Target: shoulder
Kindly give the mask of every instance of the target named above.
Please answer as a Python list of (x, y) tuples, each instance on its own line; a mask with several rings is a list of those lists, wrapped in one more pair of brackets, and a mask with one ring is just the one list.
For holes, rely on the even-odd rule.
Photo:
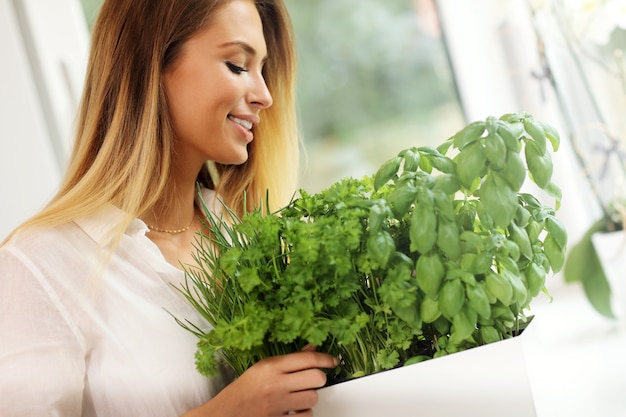
[(11, 281), (26, 285), (30, 278), (35, 278), (35, 281), (48, 281), (48, 277), (62, 276), (68, 278), (68, 271), (72, 271), (77, 263), (83, 258), (82, 254), (89, 250), (89, 239), (74, 222), (54, 227), (32, 227), (21, 231), (15, 235), (4, 245), (0, 249), (0, 279), (5, 284)]
[(65, 257), (69, 255), (73, 256), (78, 250), (84, 251), (90, 239), (80, 229), (75, 223), (69, 223), (64, 225), (53, 227), (37, 227), (24, 230), (11, 238), (5, 245), (0, 248), (0, 258), (3, 262), (7, 259), (21, 259), (22, 261), (29, 260), (33, 261), (37, 259), (53, 259), (57, 261), (62, 261)]

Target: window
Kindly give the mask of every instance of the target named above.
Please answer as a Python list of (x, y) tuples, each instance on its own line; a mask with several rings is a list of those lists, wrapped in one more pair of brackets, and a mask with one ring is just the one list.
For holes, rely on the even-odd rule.
[(434, 0), (389, 0), (384, 2), (373, 0), (319, 0), (315, 1), (287, 0), (296, 32), (299, 60), (297, 96), (306, 152), (302, 176), (302, 186), (311, 191), (316, 191), (343, 177), (373, 174), (382, 163), (406, 147), (439, 144), (460, 128), (464, 121), (439, 24)]
[(81, 2), (85, 16), (87, 22), (89, 27), (91, 28), (99, 10), (103, 0), (81, 0)]

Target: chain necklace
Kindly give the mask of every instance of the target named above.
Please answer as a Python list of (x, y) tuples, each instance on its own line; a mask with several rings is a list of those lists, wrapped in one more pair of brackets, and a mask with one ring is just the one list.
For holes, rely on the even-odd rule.
[(178, 234), (186, 231), (189, 230), (193, 223), (195, 219), (195, 214), (189, 225), (185, 227), (178, 229), (166, 229), (157, 227), (146, 223), (146, 226), (152, 231), (165, 233), (172, 234)]

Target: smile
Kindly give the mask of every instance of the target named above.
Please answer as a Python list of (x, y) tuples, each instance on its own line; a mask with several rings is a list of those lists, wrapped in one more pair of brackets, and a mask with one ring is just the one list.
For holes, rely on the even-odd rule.
[(236, 117), (232, 116), (229, 115), (228, 118), (234, 122), (240, 125), (246, 129), (249, 130), (251, 130), (253, 126), (253, 123), (247, 120), (240, 119)]

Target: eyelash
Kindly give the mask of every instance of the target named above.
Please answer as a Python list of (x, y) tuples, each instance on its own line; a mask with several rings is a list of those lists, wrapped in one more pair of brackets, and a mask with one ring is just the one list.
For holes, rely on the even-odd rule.
[(248, 72), (248, 69), (245, 68), (240, 66), (236, 65), (229, 61), (227, 61), (226, 64), (230, 71), (235, 74), (239, 75), (245, 72)]

